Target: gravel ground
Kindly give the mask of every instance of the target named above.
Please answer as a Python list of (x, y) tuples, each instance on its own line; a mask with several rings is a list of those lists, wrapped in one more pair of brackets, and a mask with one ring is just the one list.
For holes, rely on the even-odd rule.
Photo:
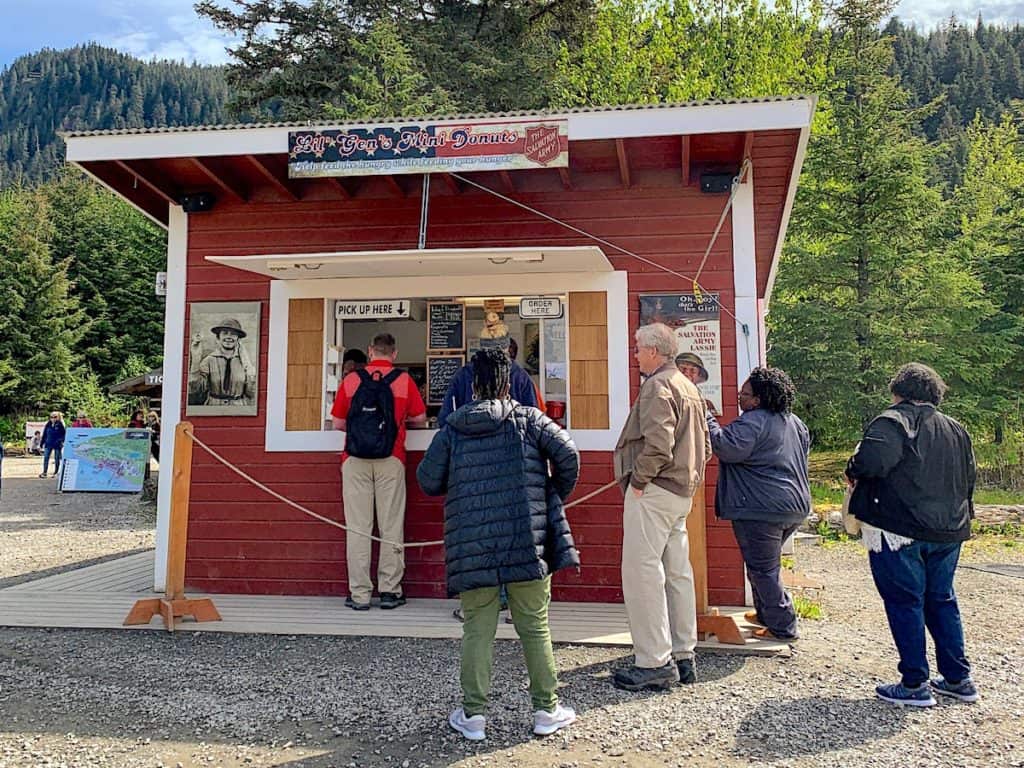
[(37, 478), (41, 468), (41, 457), (3, 459), (3, 486), (0, 498), (0, 588), (33, 578), (55, 573), (154, 546), (155, 506), (141, 503), (138, 496), (131, 494), (59, 493), (56, 478)]
[[(900, 766), (1024, 766), (1024, 709), (1019, 678), (1024, 656), (1024, 633), (1011, 621), (1024, 603), (1024, 580), (964, 568), (957, 577), (971, 660), (983, 697), (977, 705), (945, 704), (928, 711), (906, 711), (874, 700), (873, 685), (896, 678), (891, 639), (860, 548), (850, 544), (835, 547), (801, 546), (795, 556), (798, 568), (828, 585), (820, 597), (827, 618), (803, 624), (804, 638), (790, 658), (700, 655), (700, 684), (661, 694), (627, 694), (610, 686), (610, 671), (629, 660), (621, 649), (559, 646), (556, 651), (565, 702), (577, 708), (581, 718), (569, 731), (541, 740), (531, 738), (524, 665), (516, 642), (498, 643), (487, 742), (475, 746), (450, 733), (443, 720), (458, 697), (458, 644), (453, 641), (224, 635), (189, 633), (0, 629), (0, 767), (49, 766), (223, 766), (381, 766), (412, 768), (456, 765), (579, 768), (583, 766)], [(11, 513), (7, 486), (0, 510), (0, 577), (17, 570), (11, 547), (37, 553), (19, 561), (36, 570), (110, 553), (118, 541), (128, 550), (141, 544), (145, 520), (123, 502), (82, 495), (67, 499), (95, 499), (73, 510), (42, 480), (21, 486)], [(970, 546), (964, 564), (1024, 563), (1024, 547), (991, 542)], [(77, 555), (70, 559), (59, 545), (73, 531)]]

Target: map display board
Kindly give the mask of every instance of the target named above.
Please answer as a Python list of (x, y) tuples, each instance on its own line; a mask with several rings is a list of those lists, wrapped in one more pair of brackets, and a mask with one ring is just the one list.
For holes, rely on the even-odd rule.
[(150, 433), (148, 429), (96, 428), (74, 428), (68, 427), (63, 452), (63, 463), (60, 481), (60, 490), (64, 492), (80, 491), (137, 493), (142, 491), (145, 467), (150, 455)]

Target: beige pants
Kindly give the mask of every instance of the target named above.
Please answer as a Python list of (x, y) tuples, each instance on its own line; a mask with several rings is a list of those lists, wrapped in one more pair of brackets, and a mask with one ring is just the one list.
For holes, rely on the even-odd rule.
[[(351, 530), (346, 533), (346, 552), (349, 592), (356, 603), (369, 603), (373, 590), (370, 573), (371, 555), (371, 539), (355, 532), (372, 533), (375, 504), (380, 538), (396, 542), (404, 541), (404, 518), (406, 502), (405, 467), (398, 458), (368, 459), (349, 457), (342, 463), (342, 484), (345, 524)], [(402, 593), (401, 583), (404, 573), (404, 551), (381, 543), (378, 567), (378, 592)]]
[(626, 490), (623, 521), (622, 586), (634, 647), (635, 663), (638, 667), (655, 668), (663, 666), (673, 659), (693, 658), (697, 639), (696, 608), (693, 573), (689, 558), (686, 518), (692, 506), (692, 498), (680, 497), (651, 483), (646, 486), (643, 496), (636, 498), (631, 487)]

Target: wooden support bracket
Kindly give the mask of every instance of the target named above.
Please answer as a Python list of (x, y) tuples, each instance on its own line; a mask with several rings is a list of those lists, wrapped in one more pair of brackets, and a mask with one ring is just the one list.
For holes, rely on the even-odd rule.
[(154, 598), (137, 601), (124, 621), (125, 626), (149, 624), (153, 617), (159, 615), (163, 618), (164, 628), (173, 633), (175, 626), (175, 619), (187, 616), (192, 616), (196, 622), (213, 621), (220, 621), (222, 618), (210, 598), (185, 598), (172, 600), (165, 598)]
[(171, 474), (171, 507), (166, 584), (164, 598), (148, 598), (137, 601), (123, 622), (124, 626), (148, 624), (154, 616), (161, 615), (166, 629), (173, 632), (176, 617), (191, 616), (198, 622), (207, 621), (218, 621), (222, 619), (210, 598), (187, 598), (184, 593), (185, 566), (192, 457), (192, 441), (190, 436), (194, 426), (189, 422), (181, 422), (176, 426)]
[(708, 635), (714, 635), (721, 644), (745, 645), (746, 641), (733, 617), (719, 615), (717, 609), (712, 609), (709, 613), (698, 615), (697, 620), (698, 638), (706, 641)]

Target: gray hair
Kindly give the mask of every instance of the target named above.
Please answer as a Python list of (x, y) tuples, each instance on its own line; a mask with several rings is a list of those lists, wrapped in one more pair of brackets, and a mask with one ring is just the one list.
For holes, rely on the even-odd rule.
[(673, 359), (677, 352), (677, 341), (674, 331), (663, 323), (654, 323), (637, 328), (635, 335), (637, 346), (654, 348), (661, 356)]

